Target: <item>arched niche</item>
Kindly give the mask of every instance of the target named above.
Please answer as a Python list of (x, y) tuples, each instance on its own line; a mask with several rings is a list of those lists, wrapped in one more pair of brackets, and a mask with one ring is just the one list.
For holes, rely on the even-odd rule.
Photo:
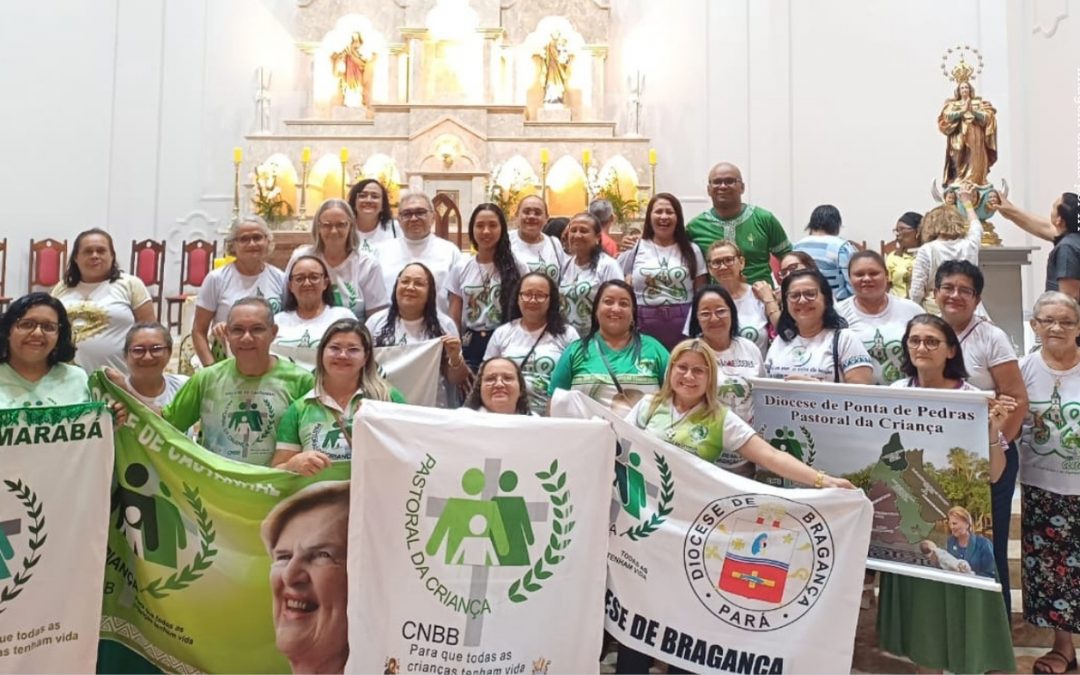
[(576, 159), (567, 154), (557, 160), (550, 168), (547, 175), (547, 203), (550, 216), (569, 216), (587, 209), (589, 199), (588, 194), (586, 173)]

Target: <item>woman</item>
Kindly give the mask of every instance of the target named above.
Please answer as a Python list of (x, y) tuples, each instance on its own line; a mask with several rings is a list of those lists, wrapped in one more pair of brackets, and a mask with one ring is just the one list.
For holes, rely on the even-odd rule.
[(464, 408), (493, 413), (527, 415), (531, 414), (528, 397), (526, 391), (527, 386), (522, 373), (515, 362), (507, 358), (495, 357), (485, 360), (479, 367), (476, 379), (464, 404)]
[[(1008, 615), (998, 593), (902, 575), (882, 573), (880, 581), (877, 627), (880, 648), (912, 659), (922, 672), (932, 669), (961, 673), (996, 671), (1016, 672)], [(960, 340), (949, 324), (934, 315), (922, 314), (908, 322), (902, 341), (902, 371), (906, 377), (893, 383), (894, 387), (976, 391), (975, 387), (965, 382), (965, 359)], [(1015, 401), (1006, 397), (990, 402), (989, 457), (989, 476), (992, 484), (1001, 478), (1006, 466), (1004, 447), (1000, 441), (1001, 430)], [(962, 561), (969, 552), (955, 547), (947, 547), (949, 553)]]
[(160, 409), (165, 407), (188, 380), (187, 376), (163, 372), (171, 360), (173, 341), (170, 332), (158, 322), (141, 322), (134, 325), (126, 335), (123, 350), (128, 372), (125, 383), (129, 392), (148, 405)]
[(653, 337), (639, 333), (633, 321), (637, 310), (633, 288), (623, 280), (611, 280), (600, 284), (591, 317), (590, 330), (586, 336), (568, 346), (553, 371), (548, 391), (549, 397), (557, 389), (578, 390), (619, 414), (624, 414), (646, 394), (656, 391), (660, 386), (668, 361), (668, 351)]
[(546, 203), (539, 195), (529, 195), (519, 202), (516, 214), (518, 228), (510, 233), (512, 248), (515, 257), (531, 271), (540, 271), (558, 282), (560, 272), (565, 262), (566, 254), (559, 239), (546, 235), (541, 231), (548, 218)]
[(549, 400), (548, 391), (553, 370), (568, 346), (579, 338), (577, 331), (566, 323), (559, 309), (560, 305), (557, 285), (551, 278), (540, 272), (532, 272), (525, 275), (514, 290), (516, 301), (510, 312), (510, 322), (499, 327), (494, 333), (483, 357), (485, 361), (497, 357), (507, 358), (519, 366), (525, 379), (530, 407), (536, 415), (546, 414)]
[(929, 313), (937, 314), (941, 311), (934, 301), (930, 285), (936, 277), (937, 268), (946, 260), (965, 260), (978, 265), (983, 228), (974, 208), (974, 188), (966, 184), (959, 188), (958, 195), (967, 219), (952, 206), (943, 205), (929, 211), (924, 217), (921, 224), (921, 236), (924, 243), (919, 248), (913, 264), (909, 299), (924, 307)]
[[(680, 342), (673, 350), (661, 390), (640, 400), (625, 417), (628, 422), (707, 461), (726, 467), (726, 457), (737, 456), (752, 465), (757, 464), (776, 474), (808, 486), (854, 488), (846, 479), (832, 477), (771, 446), (757, 435), (752, 427), (728, 410), (716, 397), (718, 366), (711, 347), (699, 338)], [(616, 673), (647, 673), (652, 661), (651, 657), (620, 645)]]
[(898, 220), (894, 229), (896, 248), (885, 256), (886, 266), (891, 287), (890, 292), (897, 297), (908, 298), (912, 273), (916, 252), (920, 244), (920, 226), (922, 219), (922, 215), (914, 212), (905, 212)]
[[(748, 378), (765, 376), (761, 352), (755, 343), (739, 334), (740, 318), (737, 312), (737, 305), (727, 290), (721, 286), (709, 285), (696, 292), (690, 317), (689, 331), (692, 337), (700, 338), (711, 348), (718, 367), (717, 379), (718, 387), (717, 398), (747, 424), (753, 425), (753, 406), (752, 387)], [(740, 455), (730, 454), (722, 457), (722, 467), (750, 478), (755, 468)]]
[(86, 402), (90, 400), (87, 371), (70, 363), (77, 352), (72, 336), (72, 328), (63, 304), (57, 299), (43, 292), (34, 292), (16, 299), (0, 317), (0, 408), (59, 406)]
[(366, 325), (373, 337), (376, 347), (410, 344), (435, 339), (442, 341), (443, 351), (440, 372), (445, 381), (439, 389), (438, 406), (445, 407), (451, 403), (450, 391), (446, 384), (457, 386), (467, 381), (470, 371), (464, 360), (461, 342), (455, 325), (451, 319), (437, 310), (435, 280), (431, 271), (422, 263), (410, 263), (401, 270), (395, 283), (390, 306), (369, 318)]
[(405, 399), (398, 390), (392, 387), (380, 373), (373, 355), (373, 340), (366, 327), (352, 316), (335, 321), (326, 329), (318, 345), (315, 363), (315, 386), (307, 395), (291, 403), (278, 426), (276, 447), (271, 466), (307, 476), (313, 475), (326, 468), (335, 460), (351, 460), (351, 440), (352, 422), (363, 400), (368, 399), (404, 403)]
[(121, 272), (117, 264), (112, 238), (104, 231), (96, 228), (80, 233), (75, 239), (70, 260), (63, 280), (53, 288), (52, 295), (60, 300), (65, 306), (77, 349), (74, 362), (89, 373), (103, 366), (110, 366), (126, 372), (127, 368), (121, 349), (125, 335), (136, 322), (151, 322), (155, 320), (154, 308), (144, 283), (137, 277)]
[(295, 248), (286, 271), (302, 256), (313, 256), (323, 261), (326, 266), (332, 290), (333, 305), (346, 308), (358, 318), (362, 319), (385, 307), (389, 302), (380, 264), (376, 258), (362, 251), (356, 222), (352, 209), (346, 202), (336, 199), (328, 199), (321, 204), (314, 214), (312, 222), (312, 233), (314, 244)]
[(794, 250), (805, 252), (815, 260), (818, 269), (828, 281), (835, 300), (841, 301), (851, 296), (853, 291), (848, 275), (848, 265), (851, 255), (857, 250), (851, 242), (839, 236), (842, 223), (841, 214), (834, 205), (820, 205), (813, 210), (806, 229), (809, 234), (794, 246)]
[(1074, 298), (1080, 298), (1080, 210), (1077, 193), (1065, 192), (1052, 204), (1049, 220), (1045, 221), (1032, 214), (1022, 211), (1004, 197), (998, 195), (996, 210), (1003, 216), (1029, 233), (1054, 244), (1047, 262), (1045, 291), (1058, 290)]
[(401, 270), (410, 263), (422, 263), (431, 273), (436, 283), (433, 293), (439, 312), (449, 313), (449, 305), (446, 281), (450, 271), (461, 257), (460, 247), (432, 233), (436, 215), (431, 200), (423, 192), (411, 192), (401, 196), (399, 215), (403, 237), (381, 242), (376, 250), (382, 269), (385, 288), (392, 289)]
[(282, 311), (275, 314), (274, 321), (279, 330), (271, 346), (271, 353), (312, 370), (317, 366), (316, 351), (326, 328), (340, 319), (355, 318), (354, 313), (345, 307), (333, 306), (334, 298), (329, 271), (323, 260), (312, 255), (301, 255), (290, 264)]
[[(733, 242), (719, 239), (710, 246), (707, 255), (709, 272), (719, 285), (725, 289), (735, 301), (737, 307), (739, 334), (755, 343), (761, 353), (767, 351), (769, 340), (769, 329), (775, 327), (780, 315), (780, 308), (773, 288), (769, 283), (762, 281), (757, 282), (752, 286), (746, 282), (743, 272), (745, 261), (741, 249)], [(691, 311), (690, 322), (694, 318)]]
[(782, 283), (787, 276), (796, 271), (807, 269), (818, 271), (817, 265), (813, 258), (808, 254), (802, 251), (793, 251), (784, 255), (780, 260), (776, 276), (778, 282)]
[(637, 325), (641, 331), (654, 337), (669, 350), (682, 339), (682, 331), (689, 313), (693, 293), (706, 283), (706, 268), (700, 248), (690, 240), (685, 227), (681, 203), (670, 193), (658, 193), (648, 202), (641, 238), (635, 246), (619, 258), (627, 282), (634, 288), (637, 306)]
[(1078, 439), (1071, 413), (1080, 401), (1080, 309), (1075, 298), (1060, 292), (1043, 293), (1036, 302), (1032, 314), (1031, 326), (1043, 344), (1041, 350), (1023, 357), (1020, 368), (1031, 402), (1024, 430), (1024, 445), (1020, 469), (1022, 488), (1022, 569), (1024, 617), (1030, 624), (1054, 629), (1053, 648), (1035, 662), (1035, 673), (1058, 673), (1076, 669), (1076, 653), (1072, 635), (1080, 631), (1080, 579), (1075, 572), (1080, 556), (1080, 536), (1075, 529), (1080, 522), (1080, 471), (1075, 460)]
[(506, 219), (501, 209), (496, 204), (484, 203), (475, 208), (469, 220), (467, 232), (476, 254), (463, 256), (451, 269), (447, 279), (450, 315), (461, 332), (466, 361), (471, 369), (477, 368), (481, 362), (493, 331), (504, 323), (514, 302), (511, 294), (525, 270), (516, 260), (512, 252)]
[(923, 312), (922, 308), (910, 300), (893, 296), (888, 291), (888, 273), (885, 261), (877, 252), (869, 250), (855, 252), (850, 258), (848, 275), (854, 290), (854, 296), (837, 303), (837, 311), (846, 322), (849, 329), (862, 343), (872, 359), (874, 384), (889, 384), (901, 378), (902, 337), (909, 320)]
[(622, 271), (616, 260), (605, 253), (602, 248), (601, 234), (602, 230), (600, 221), (589, 212), (581, 212), (572, 217), (567, 227), (567, 238), (571, 252), (561, 270), (560, 295), (563, 315), (579, 334), (587, 332), (597, 289), (605, 281), (624, 278)]
[(356, 183), (349, 191), (347, 202), (353, 210), (356, 220), (356, 227), (359, 240), (360, 253), (371, 254), (377, 244), (388, 239), (396, 239), (399, 235), (399, 225), (394, 219), (390, 202), (386, 191), (377, 179), (367, 178)]
[(1004, 455), (1007, 461), (1004, 474), (989, 487), (994, 529), (994, 559), (998, 567), (998, 579), (1007, 610), (1013, 605), (1009, 591), (1009, 522), (1012, 516), (1013, 493), (1016, 489), (1016, 474), (1019, 463), (1015, 442), (1028, 409), (1028, 398), (1016, 353), (1006, 333), (987, 320), (975, 315), (983, 289), (983, 271), (966, 260), (946, 260), (938, 269), (934, 285), (937, 290), (935, 297), (937, 306), (941, 308), (941, 318), (952, 327), (964, 348), (964, 366), (968, 374), (967, 382), (979, 390), (996, 392), (998, 396), (1007, 396), (1016, 401), (1016, 409), (1010, 413), (1001, 430), (1010, 446)]
[(838, 382), (852, 384), (871, 384), (873, 380), (872, 362), (861, 342), (849, 331), (845, 330), (846, 324), (834, 308), (831, 290), (825, 277), (816, 270), (800, 270), (787, 275), (781, 287), (783, 302), (781, 316), (777, 324), (778, 337), (771, 346), (765, 360), (765, 368), (768, 377), (795, 380)]
[[(955, 559), (964, 563), (963, 569), (969, 573), (992, 579), (996, 579), (996, 569), (993, 558), (992, 544), (987, 538), (976, 533), (974, 527), (974, 519), (968, 510), (961, 506), (952, 506), (947, 513), (947, 521), (949, 532), (946, 542), (946, 552)], [(994, 451), (1002, 447), (999, 442)]]
[[(285, 285), (285, 274), (280, 270), (267, 262), (273, 249), (273, 236), (266, 222), (260, 216), (250, 215), (242, 218), (231, 226), (225, 242), (226, 253), (236, 257), (234, 262), (212, 271), (207, 276), (197, 295), (191, 333), (193, 347), (200, 362), (205, 367), (225, 358), (225, 328), (229, 313), (236, 300), (256, 296), (266, 298), (275, 312), (280, 310), (280, 301)], [(216, 349), (211, 349), (209, 334), (213, 328)]]

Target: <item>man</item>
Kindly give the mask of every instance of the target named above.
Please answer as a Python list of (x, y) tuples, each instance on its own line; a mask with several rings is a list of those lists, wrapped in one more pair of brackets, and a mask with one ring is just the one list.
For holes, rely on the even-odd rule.
[(385, 287), (393, 295), (398, 274), (407, 265), (415, 262), (422, 263), (430, 270), (435, 279), (437, 307), (440, 312), (449, 314), (449, 300), (445, 283), (448, 272), (461, 256), (461, 250), (449, 241), (434, 235), (432, 231), (435, 213), (431, 200), (423, 192), (409, 192), (402, 196), (399, 205), (398, 217), (404, 237), (385, 240), (377, 245), (373, 254), (379, 261), (383, 271)]
[(739, 169), (731, 163), (722, 162), (714, 166), (709, 174), (707, 190), (713, 204), (711, 209), (700, 214), (688, 223), (687, 230), (690, 237), (706, 255), (710, 245), (717, 240), (724, 239), (735, 242), (742, 251), (745, 262), (744, 275), (749, 283), (760, 281), (773, 282), (769, 259), (770, 254), (779, 258), (791, 251), (792, 247), (782, 226), (773, 214), (763, 208), (741, 201), (745, 186)]
[(181, 431), (186, 431), (197, 421), (201, 421), (201, 444), (214, 453), (243, 462), (269, 466), (275, 449), (278, 424), (290, 404), (313, 388), (315, 379), (310, 372), (290, 362), (271, 355), (270, 346), (277, 333), (270, 304), (262, 297), (248, 297), (237, 301), (230, 310), (226, 325), (227, 342), (233, 356), (196, 372), (161, 412), (163, 418)]
[(589, 213), (593, 215), (601, 224), (601, 232), (600, 237), (602, 250), (612, 257), (618, 257), (618, 246), (614, 239), (609, 234), (611, 226), (615, 223), (615, 216), (613, 207), (610, 201), (606, 199), (595, 199), (589, 205)]

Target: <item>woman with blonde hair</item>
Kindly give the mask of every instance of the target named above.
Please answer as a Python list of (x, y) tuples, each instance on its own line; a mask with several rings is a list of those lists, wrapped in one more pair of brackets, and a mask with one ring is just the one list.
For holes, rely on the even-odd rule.
[(974, 189), (969, 183), (960, 186), (958, 196), (967, 219), (952, 205), (944, 204), (929, 211), (921, 221), (920, 228), (923, 245), (918, 248), (912, 268), (909, 299), (922, 306), (928, 312), (939, 316), (940, 312), (931, 292), (937, 270), (941, 263), (948, 260), (966, 260), (977, 266), (983, 232), (983, 228), (974, 208)]

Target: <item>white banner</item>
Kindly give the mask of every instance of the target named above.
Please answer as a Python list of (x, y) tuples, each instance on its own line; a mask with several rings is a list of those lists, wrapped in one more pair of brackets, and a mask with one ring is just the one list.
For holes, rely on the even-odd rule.
[(900, 388), (758, 379), (753, 381), (755, 427), (770, 444), (831, 475), (846, 477), (865, 491), (875, 506), (868, 568), (991, 590), (999, 590), (992, 548), (988, 447), (988, 393), (916, 388)]
[(615, 440), (609, 425), (596, 421), (536, 418), (459, 410), (451, 411), (367, 401), (355, 420), (348, 556), (350, 672), (440, 673), (444, 675), (596, 672), (602, 635), (607, 516)]
[(442, 343), (438, 339), (421, 342), (387, 347), (379, 347), (375, 349), (375, 358), (381, 370), (390, 383), (401, 392), (409, 404), (432, 407), (436, 405), (438, 389), (441, 384), (440, 371), (442, 351)]
[(101, 580), (104, 574), (113, 459), (112, 420), (102, 404), (87, 404), (63, 407), (10, 409), (0, 410), (0, 592), (0, 672), (94, 672), (101, 616)]
[(741, 478), (636, 428), (578, 392), (557, 392), (552, 404), (552, 415), (603, 418), (611, 422), (619, 441), (614, 488), (611, 492), (606, 629), (626, 646), (692, 672), (714, 671), (768, 673), (850, 671), (872, 510), (864, 494), (848, 490), (785, 490)]

